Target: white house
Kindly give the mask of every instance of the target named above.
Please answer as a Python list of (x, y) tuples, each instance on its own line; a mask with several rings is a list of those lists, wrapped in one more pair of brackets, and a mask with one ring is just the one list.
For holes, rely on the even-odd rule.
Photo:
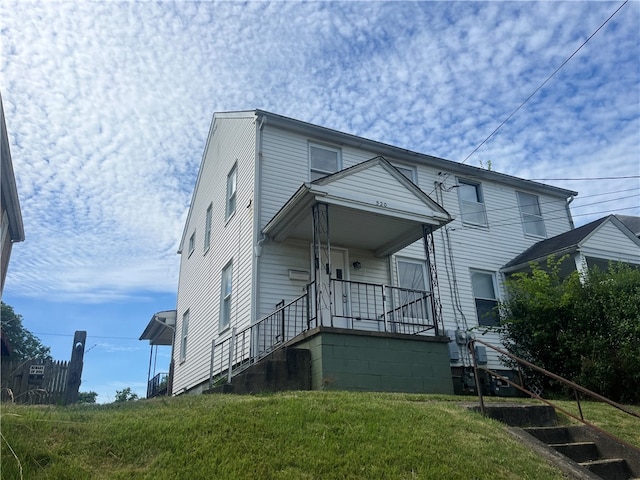
[[(573, 229), (569, 204), (575, 192), (407, 150), (259, 110), (218, 113), (214, 115), (178, 253), (181, 258), (174, 336), (171, 386), (173, 394), (206, 391), (222, 373), (229, 378), (283, 346), (310, 352), (311, 388), (445, 392), (465, 390), (472, 362), (464, 345), (469, 331), (496, 322), (492, 310), (502, 293), (502, 268), (536, 243)], [(498, 358), (488, 355), (487, 362), (499, 367)]]

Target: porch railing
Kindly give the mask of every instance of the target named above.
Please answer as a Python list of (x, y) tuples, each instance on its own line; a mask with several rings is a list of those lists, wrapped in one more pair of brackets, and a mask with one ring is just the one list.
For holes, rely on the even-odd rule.
[(169, 373), (157, 373), (153, 378), (148, 381), (147, 394), (146, 398), (152, 398), (158, 396), (167, 394)]
[[(273, 312), (254, 324), (239, 331), (232, 329), (226, 338), (212, 342), (209, 381), (209, 388), (219, 383), (230, 383), (233, 376), (277, 349), (282, 345), (304, 332), (318, 326), (340, 327), (349, 329), (408, 334), (423, 334), (430, 330), (438, 332), (441, 327), (434, 323), (432, 312), (432, 297), (430, 292), (382, 285), (336, 279), (331, 279), (329, 292), (319, 292), (314, 282), (308, 284), (303, 295), (286, 304), (282, 301)], [(321, 300), (317, 303), (313, 300), (317, 297)]]

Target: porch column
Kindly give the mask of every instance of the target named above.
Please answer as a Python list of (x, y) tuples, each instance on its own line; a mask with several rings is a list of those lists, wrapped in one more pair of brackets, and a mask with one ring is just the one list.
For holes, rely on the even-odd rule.
[[(314, 293), (314, 298), (316, 318), (316, 326), (325, 325), (325, 320), (322, 316), (328, 316), (327, 323), (332, 326), (331, 292), (330, 287), (331, 262), (330, 247), (329, 216), (329, 208), (328, 204), (317, 202), (312, 206), (313, 216), (313, 240), (314, 262), (314, 282), (315, 286)], [(321, 273), (324, 268), (325, 274)]]
[(444, 335), (444, 324), (442, 314), (442, 306), (440, 296), (436, 264), (436, 257), (433, 236), (434, 227), (430, 225), (423, 225), (423, 240), (428, 267), (429, 277), (431, 285), (431, 302), (434, 319), (434, 330), (436, 335)]

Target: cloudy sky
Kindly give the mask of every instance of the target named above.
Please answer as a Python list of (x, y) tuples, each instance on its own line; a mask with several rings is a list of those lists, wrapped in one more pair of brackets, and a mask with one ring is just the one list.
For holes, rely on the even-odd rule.
[[(0, 5), (0, 84), (27, 241), (14, 247), (3, 300), (24, 316), (25, 326), (37, 334), (59, 360), (69, 358), (74, 330), (88, 330), (82, 390), (97, 390), (101, 402), (112, 401), (116, 390), (129, 386), (144, 396), (150, 348), (137, 339), (155, 311), (174, 308), (179, 257), (176, 252), (213, 112), (258, 108), (424, 153), (495, 170), (580, 191), (572, 209), (577, 226), (610, 213), (640, 215), (640, 2), (627, 2), (500, 130), (469, 158), (470, 154), (624, 3), (617, 2), (244, 2), (70, 2), (1, 0)], [(167, 368), (169, 351), (159, 356), (158, 370)]]

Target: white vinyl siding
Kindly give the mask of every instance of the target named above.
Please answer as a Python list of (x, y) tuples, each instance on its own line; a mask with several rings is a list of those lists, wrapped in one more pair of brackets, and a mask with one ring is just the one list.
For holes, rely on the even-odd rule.
[(538, 196), (518, 191), (517, 196), (524, 231), (526, 235), (530, 235), (538, 237), (546, 237), (546, 230), (540, 207)]
[(486, 212), (482, 189), (480, 184), (468, 181), (462, 179), (458, 179), (458, 192), (463, 223), (475, 225), (486, 226), (487, 222)]
[(484, 326), (495, 326), (500, 322), (496, 308), (498, 304), (495, 285), (495, 278), (492, 272), (473, 271), (472, 269), (471, 274), (472, 285), (478, 324)]
[(188, 329), (189, 323), (189, 309), (183, 314), (182, 321), (180, 341), (180, 361), (183, 362), (186, 360), (187, 348)]
[(222, 331), (226, 329), (230, 324), (231, 318), (232, 300), (233, 288), (233, 262), (229, 262), (222, 271), (221, 286), (221, 296), (220, 294), (221, 301), (219, 321), (219, 330)]
[(228, 219), (235, 213), (236, 207), (237, 180), (237, 164), (234, 164), (233, 168), (232, 168), (227, 177), (227, 183), (226, 206), (226, 219)]
[(205, 222), (204, 245), (204, 252), (208, 251), (210, 244), (211, 238), (212, 216), (212, 211), (214, 205), (210, 204), (206, 211)]
[(336, 172), (341, 169), (340, 149), (309, 143), (309, 150), (310, 180), (315, 180)]

